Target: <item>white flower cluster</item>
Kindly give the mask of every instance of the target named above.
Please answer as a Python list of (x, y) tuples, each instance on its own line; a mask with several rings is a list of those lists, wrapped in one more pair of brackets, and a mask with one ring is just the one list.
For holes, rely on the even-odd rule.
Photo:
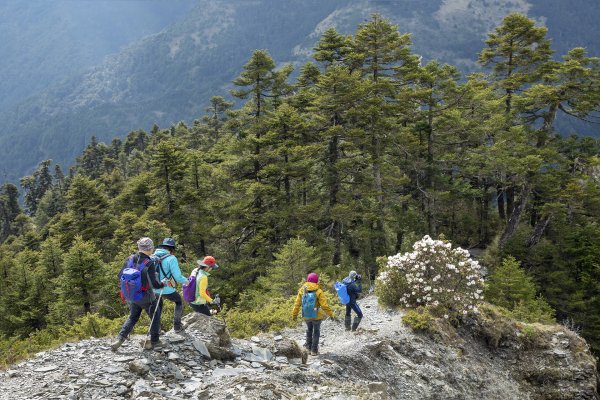
[(470, 259), (468, 251), (459, 247), (452, 249), (451, 243), (432, 239), (427, 235), (414, 244), (412, 252), (388, 257), (387, 265), (380, 273), (377, 279), (379, 284), (391, 290), (398, 290), (393, 287), (396, 283), (391, 277), (401, 276), (405, 282), (398, 293), (400, 305), (407, 307), (414, 307), (431, 305), (455, 312), (466, 314), (470, 311), (477, 311), (477, 303), (483, 299), (483, 288), (484, 280), (481, 274), (481, 267), (478, 262)]

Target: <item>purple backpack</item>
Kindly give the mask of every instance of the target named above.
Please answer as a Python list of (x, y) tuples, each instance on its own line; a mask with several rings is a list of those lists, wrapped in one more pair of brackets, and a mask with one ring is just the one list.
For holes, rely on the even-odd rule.
[(197, 271), (196, 274), (192, 273), (189, 277), (187, 283), (182, 286), (183, 297), (186, 302), (191, 302), (195, 301), (196, 297), (196, 279)]

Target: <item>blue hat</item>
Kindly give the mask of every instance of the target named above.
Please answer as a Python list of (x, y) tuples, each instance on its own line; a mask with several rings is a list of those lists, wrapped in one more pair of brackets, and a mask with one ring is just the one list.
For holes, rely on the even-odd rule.
[(163, 247), (168, 247), (175, 248), (176, 246), (176, 241), (172, 238), (166, 237), (168, 238), (165, 238), (160, 246)]

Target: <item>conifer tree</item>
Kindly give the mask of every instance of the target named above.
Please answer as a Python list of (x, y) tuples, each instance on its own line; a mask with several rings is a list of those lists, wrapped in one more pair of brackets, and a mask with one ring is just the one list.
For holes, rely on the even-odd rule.
[(83, 313), (90, 313), (93, 309), (97, 309), (102, 298), (100, 289), (103, 285), (106, 278), (102, 261), (100, 256), (93, 243), (84, 240), (81, 236), (77, 236), (74, 241), (72, 246), (64, 256), (63, 272), (59, 280), (57, 290), (58, 300), (54, 310), (58, 315), (62, 315), (64, 319), (71, 320)]
[(16, 186), (10, 183), (5, 183), (0, 190), (0, 243), (4, 241), (10, 235), (15, 231), (13, 225), (16, 218), (21, 212), (21, 210), (18, 199), (19, 194)]
[(52, 232), (56, 232), (58, 236), (62, 237), (61, 243), (65, 244), (70, 242), (76, 235), (80, 235), (83, 240), (93, 241), (103, 248), (107, 245), (107, 240), (110, 236), (112, 232), (108, 206), (108, 200), (102, 189), (97, 182), (81, 175), (78, 175), (73, 178), (66, 196), (67, 202), (67, 210), (50, 230)]
[[(375, 258), (387, 253), (387, 240), (385, 232), (385, 194), (382, 169), (388, 160), (386, 151), (395, 140), (398, 130), (396, 126), (398, 111), (396, 105), (396, 73), (399, 68), (416, 69), (418, 57), (410, 52), (410, 34), (400, 34), (397, 27), (378, 14), (374, 14), (369, 21), (360, 25), (352, 42), (352, 51), (350, 55), (352, 67), (358, 69), (363, 77), (371, 82), (372, 86), (365, 101), (364, 112), (364, 120), (361, 124), (364, 128), (364, 134), (359, 146), (365, 150), (365, 156), (369, 163), (372, 177), (369, 181), (373, 183), (364, 187), (364, 195), (371, 200), (373, 207), (367, 220), (367, 230), (371, 231), (372, 242), (371, 249), (372, 254), (366, 257), (367, 265), (376, 266)], [(370, 271), (373, 277), (376, 271)]]
[(152, 165), (154, 169), (156, 177), (161, 183), (160, 194), (164, 193), (166, 206), (167, 215), (172, 216), (175, 211), (175, 190), (174, 185), (183, 178), (184, 170), (186, 161), (184, 151), (176, 144), (174, 140), (170, 139), (160, 141), (156, 146), (152, 148)]
[(349, 57), (352, 50), (351, 45), (351, 37), (338, 33), (335, 28), (328, 28), (323, 34), (314, 49), (313, 58), (323, 64), (327, 68), (333, 64), (344, 65), (348, 65), (349, 61)]

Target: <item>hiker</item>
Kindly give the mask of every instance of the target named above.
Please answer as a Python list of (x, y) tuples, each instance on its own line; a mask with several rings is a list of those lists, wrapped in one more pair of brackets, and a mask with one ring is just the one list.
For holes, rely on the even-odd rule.
[(182, 275), (177, 258), (174, 254), (176, 243), (173, 238), (165, 238), (160, 246), (159, 245), (154, 254), (158, 259), (157, 264), (158, 268), (159, 280), (168, 280), (171, 284), (161, 289), (154, 289), (155, 294), (162, 298), (159, 303), (160, 312), (162, 315), (163, 303), (163, 299), (167, 299), (175, 304), (173, 323), (173, 330), (179, 333), (182, 329), (181, 319), (183, 312), (183, 302), (181, 296), (175, 288), (175, 282), (182, 284), (187, 283), (187, 279)]
[[(361, 276), (354, 271), (350, 271), (348, 276), (341, 281), (346, 286), (348, 295), (350, 299), (346, 306), (345, 321), (345, 329), (348, 330), (356, 331), (360, 323), (363, 316), (362, 312), (357, 302), (358, 295), (362, 290), (362, 283)], [(354, 321), (351, 326), (352, 318), (351, 313), (352, 309), (356, 314)]]
[(198, 267), (192, 271), (192, 275), (196, 276), (196, 291), (195, 300), (189, 303), (194, 311), (210, 316), (212, 315), (208, 306), (210, 304), (220, 305), (220, 302), (218, 296), (213, 299), (207, 289), (208, 285), (208, 276), (210, 276), (210, 272), (219, 268), (214, 257), (210, 256), (206, 256), (203, 260), (197, 260)]
[(330, 318), (334, 321), (336, 320), (324, 294), (318, 283), (318, 275), (315, 273), (309, 273), (306, 282), (302, 284), (297, 295), (292, 313), (292, 317), (295, 321), (298, 316), (300, 309), (302, 309), (302, 315), (307, 326), (305, 348), (314, 356), (318, 355), (321, 322), (325, 315), (324, 312), (328, 314)]
[[(153, 241), (147, 237), (143, 237), (137, 241), (138, 252), (130, 256), (125, 262), (118, 276), (121, 281), (121, 286), (122, 290), (121, 295), (124, 301), (128, 300), (130, 308), (130, 314), (128, 319), (123, 325), (118, 335), (117, 341), (111, 344), (111, 350), (116, 352), (134, 328), (141, 315), (142, 311), (146, 311), (151, 320), (150, 335), (152, 340), (144, 342), (144, 348), (149, 350), (160, 346), (159, 336), (160, 332), (160, 312), (157, 299), (153, 291), (149, 290), (151, 285), (154, 289), (162, 289), (166, 284), (157, 280), (156, 265), (151, 256), (154, 249)], [(132, 269), (140, 272), (137, 274), (139, 290), (134, 293), (123, 293), (124, 283), (130, 276), (134, 276)], [(127, 282), (134, 282), (135, 278)]]

